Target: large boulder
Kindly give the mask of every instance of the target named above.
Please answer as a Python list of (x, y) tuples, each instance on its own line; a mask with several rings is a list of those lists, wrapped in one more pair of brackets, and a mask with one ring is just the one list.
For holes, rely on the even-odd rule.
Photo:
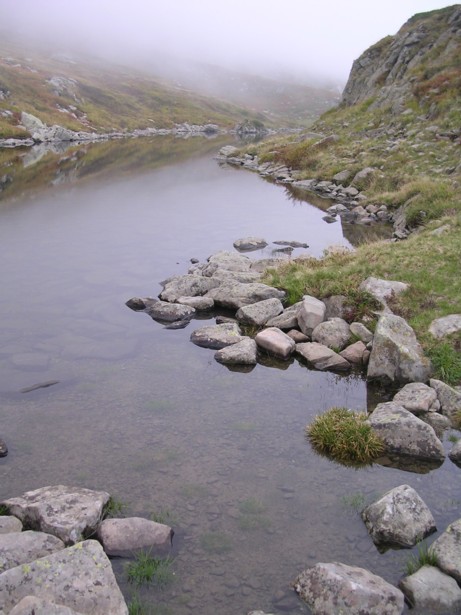
[(182, 296), (194, 297), (203, 295), (213, 288), (218, 287), (220, 282), (211, 278), (198, 275), (192, 275), (188, 274), (181, 276), (175, 277), (169, 280), (165, 283), (163, 291), (159, 295), (161, 300), (163, 301), (175, 303)]
[(444, 533), (432, 543), (429, 549), (431, 553), (435, 554), (437, 558), (437, 566), (444, 572), (452, 577), (461, 585), (461, 560), (460, 556), (461, 550), (461, 519), (459, 519), (449, 525)]
[(295, 342), (287, 335), (279, 329), (275, 327), (270, 327), (258, 333), (255, 338), (255, 341), (257, 345), (271, 354), (277, 357), (285, 360), (289, 358), (295, 349)]
[(411, 457), (422, 460), (442, 461), (445, 457), (444, 447), (432, 427), (395, 402), (386, 402), (377, 405), (368, 420), (370, 424), (377, 434), (384, 442), (387, 453)]
[(399, 582), (399, 586), (412, 608), (416, 608), (416, 613), (425, 613), (433, 615), (440, 614), (448, 614), (461, 613), (461, 590), (454, 579), (440, 571), (437, 567), (425, 565), (411, 575), (406, 577)]
[(316, 342), (297, 343), (295, 350), (297, 354), (301, 355), (306, 361), (316, 369), (323, 371), (325, 370), (340, 371), (346, 371), (351, 368), (351, 364), (344, 358), (326, 346), (323, 345)]
[(402, 282), (389, 280), (380, 279), (373, 277), (369, 277), (359, 285), (359, 290), (369, 293), (371, 295), (385, 307), (387, 307), (387, 301), (398, 295), (408, 289), (408, 284)]
[(422, 413), (426, 413), (430, 411), (437, 412), (440, 408), (440, 404), (437, 398), (437, 395), (434, 389), (423, 383), (416, 382), (406, 384), (401, 390), (397, 392), (393, 399), (393, 401), (404, 407), (404, 408), (417, 415)]
[(312, 296), (304, 295), (300, 308), (298, 312), (298, 323), (299, 327), (304, 334), (310, 337), (313, 331), (325, 318), (326, 308), (325, 303)]
[(461, 314), (453, 314), (441, 318), (435, 319), (431, 324), (429, 328), (429, 332), (435, 337), (439, 339), (446, 336), (461, 330)]
[(173, 535), (172, 527), (143, 518), (135, 517), (130, 518), (112, 519), (104, 519), (97, 530), (97, 535), (102, 544), (107, 555), (112, 556), (122, 556), (143, 548), (148, 549), (154, 548), (162, 550), (170, 549)]
[(252, 325), (261, 326), (267, 323), (272, 318), (277, 316), (283, 312), (283, 306), (280, 300), (276, 298), (271, 298), (254, 304), (241, 307), (237, 312), (236, 315), (237, 320), (243, 323)]
[(22, 496), (5, 500), (0, 503), (7, 507), (9, 512), (20, 519), (24, 525), (30, 528), (51, 534), (63, 540), (65, 544), (73, 544), (81, 540), (84, 536), (94, 532), (102, 517), (104, 507), (110, 499), (108, 492), (90, 490), (85, 488), (56, 485), (42, 488), (24, 493)]
[(312, 341), (317, 342), (337, 351), (343, 350), (346, 346), (350, 338), (350, 328), (347, 322), (341, 318), (333, 317), (328, 320), (323, 322), (316, 326), (312, 332)]
[(191, 334), (190, 339), (196, 345), (207, 348), (220, 349), (242, 341), (245, 337), (241, 335), (241, 331), (237, 323), (223, 323), (221, 324), (205, 326), (196, 330)]
[(383, 314), (378, 321), (374, 336), (373, 345), (369, 362), (367, 375), (368, 379), (394, 383), (419, 382), (427, 382), (430, 376), (431, 366), (430, 362), (424, 355), (421, 347), (416, 338), (414, 331), (403, 318), (392, 314)]
[(213, 275), (218, 269), (222, 269), (230, 271), (249, 271), (251, 266), (251, 260), (246, 256), (233, 252), (225, 251), (221, 251), (209, 257), (208, 262), (202, 270), (202, 275), (209, 277)]
[(9, 615), (84, 615), (76, 611), (65, 606), (57, 604), (48, 600), (35, 597), (36, 596), (26, 596), (10, 611)]
[(209, 291), (207, 296), (212, 298), (216, 305), (229, 309), (237, 310), (242, 307), (272, 298), (277, 298), (282, 301), (285, 296), (285, 292), (261, 283), (242, 283), (230, 281), (226, 281), (216, 288)]
[(301, 302), (299, 302), (287, 308), (279, 315), (269, 319), (266, 324), (269, 327), (276, 327), (283, 330), (287, 330), (294, 329), (298, 327), (298, 312), (301, 306)]
[(164, 301), (155, 301), (153, 304), (146, 308), (146, 313), (154, 319), (163, 322), (169, 322), (186, 321), (190, 320), (195, 313), (195, 309), (187, 305), (176, 303), (171, 303)]
[(313, 615), (330, 615), (343, 613), (349, 615), (401, 615), (404, 607), (404, 597), (401, 591), (388, 583), (383, 579), (362, 568), (335, 562), (331, 563), (319, 563), (301, 573), (295, 581), (294, 586), (295, 590), (308, 605)]
[(246, 336), (242, 341), (217, 351), (214, 356), (215, 360), (222, 364), (231, 365), (256, 365), (257, 361), (257, 346), (256, 341)]
[(435, 521), (429, 509), (414, 489), (407, 485), (402, 485), (389, 491), (376, 501), (366, 507), (361, 514), (363, 520), (373, 541), (376, 545), (385, 547), (390, 546), (411, 547), (436, 530)]
[(40, 558), (65, 548), (64, 543), (58, 538), (52, 535), (41, 532), (31, 531), (23, 531), (25, 532), (4, 534), (0, 535), (0, 572)]
[(431, 379), (429, 383), (431, 387), (435, 390), (438, 399), (440, 403), (440, 409), (443, 415), (449, 418), (450, 420), (454, 418), (457, 413), (461, 411), (461, 392), (451, 387), (445, 383), (439, 380)]
[(128, 615), (128, 609), (116, 581), (111, 564), (101, 545), (96, 540), (87, 540), (61, 551), (28, 563), (10, 569), (0, 574), (0, 587), (1, 607), (6, 615), (24, 598), (32, 595), (60, 605), (66, 606), (79, 613), (98, 615)]

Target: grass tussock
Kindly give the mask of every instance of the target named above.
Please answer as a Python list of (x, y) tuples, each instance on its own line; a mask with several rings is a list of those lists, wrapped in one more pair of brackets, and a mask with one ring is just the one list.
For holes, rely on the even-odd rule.
[(317, 416), (311, 424), (306, 427), (306, 435), (313, 447), (317, 452), (343, 464), (355, 466), (369, 465), (383, 453), (384, 445), (366, 420), (368, 416), (364, 413), (350, 411), (346, 408), (334, 407), (321, 415)]
[(410, 556), (405, 565), (405, 571), (408, 576), (412, 575), (418, 570), (425, 565), (434, 566), (438, 566), (438, 560), (437, 556), (434, 552), (430, 550), (425, 542), (422, 542), (417, 545), (417, 554)]
[(138, 586), (146, 584), (152, 584), (160, 588), (164, 587), (172, 582), (174, 577), (174, 573), (172, 569), (173, 558), (168, 557), (164, 558), (156, 558), (152, 556), (150, 552), (141, 552), (136, 557), (134, 561), (129, 563), (126, 568), (127, 577), (129, 582)]

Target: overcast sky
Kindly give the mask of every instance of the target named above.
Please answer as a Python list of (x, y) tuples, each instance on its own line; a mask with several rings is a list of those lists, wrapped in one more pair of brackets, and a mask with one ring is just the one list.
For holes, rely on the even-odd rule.
[(389, 34), (394, 34), (412, 14), (455, 4), (441, 0), (284, 0), (0, 0), (0, 29), (11, 29), (32, 36), (38, 35), (61, 46), (79, 45), (87, 51), (108, 54), (126, 54), (132, 57), (159, 55), (161, 49), (166, 53), (230, 67), (245, 68), (252, 72), (290, 70), (297, 74), (315, 74), (345, 81), (353, 62), (367, 47)]

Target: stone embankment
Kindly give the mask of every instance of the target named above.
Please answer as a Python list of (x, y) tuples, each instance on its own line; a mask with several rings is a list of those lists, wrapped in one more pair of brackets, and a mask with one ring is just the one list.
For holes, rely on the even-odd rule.
[[(301, 179), (299, 172), (281, 164), (269, 162), (260, 163), (257, 155), (247, 154), (239, 155), (239, 150), (233, 146), (224, 146), (216, 158), (221, 163), (241, 167), (258, 173), (263, 177), (269, 177), (278, 183), (289, 185), (295, 189), (312, 192), (324, 198), (333, 200), (338, 202), (327, 209), (327, 215), (324, 219), (330, 223), (334, 222), (340, 217), (344, 222), (368, 226), (382, 222), (393, 223), (394, 227), (394, 241), (406, 238), (410, 233), (403, 210), (391, 213), (385, 204), (368, 203), (363, 187), (371, 176), (378, 172), (374, 167), (367, 167), (354, 174), (347, 168), (336, 174), (331, 180), (307, 179)], [(320, 138), (316, 144), (320, 147), (327, 140), (336, 138), (334, 136)]]
[[(190, 340), (199, 346), (215, 350), (215, 360), (226, 365), (250, 369), (268, 354), (281, 362), (291, 360), (295, 357), (312, 369), (345, 372), (362, 369), (369, 381), (378, 381), (399, 389), (392, 401), (378, 404), (367, 420), (384, 442), (384, 454), (378, 461), (382, 465), (417, 472), (428, 472), (444, 463), (446, 453), (441, 438), (461, 410), (461, 392), (431, 377), (431, 366), (408, 323), (390, 310), (389, 303), (392, 298), (408, 289), (402, 282), (367, 278), (359, 289), (368, 293), (381, 305), (374, 333), (368, 328), (369, 322), (353, 321), (346, 296), (319, 297), (305, 296), (299, 303), (285, 308), (285, 292), (261, 283), (261, 271), (277, 262), (251, 260), (245, 255), (234, 252), (219, 252), (202, 264), (195, 262), (187, 274), (172, 277), (162, 283), (163, 289), (158, 298), (133, 298), (126, 303), (132, 309), (144, 312), (168, 328), (187, 327), (198, 311), (202, 320), (207, 310), (212, 318), (214, 308), (231, 310), (228, 316), (217, 316), (215, 324), (199, 327), (192, 332)], [(339, 612), (381, 614), (402, 614), (405, 601), (428, 612), (458, 612), (461, 607), (461, 564), (458, 556), (461, 545), (461, 519), (452, 523), (430, 548), (437, 556), (437, 566), (426, 566), (401, 580), (398, 588), (366, 570), (336, 562), (319, 564), (299, 574), (293, 587), (314, 614)], [(380, 551), (395, 546), (409, 548), (436, 530), (435, 521), (429, 509), (417, 493), (406, 484), (390, 491), (362, 511), (362, 517), (373, 541)], [(430, 329), (434, 336), (441, 337), (461, 328), (461, 315), (453, 315), (433, 322)], [(268, 244), (264, 239), (250, 237), (237, 240), (233, 246), (257, 249)], [(449, 453), (450, 460), (461, 467), (461, 445), (458, 440)]]
[(160, 553), (169, 552), (174, 531), (168, 526), (142, 518), (104, 519), (104, 513), (110, 499), (109, 493), (59, 485), (39, 489), (2, 501), (1, 506), (8, 513), (0, 518), (0, 615), (99, 615), (128, 615), (128, 608), (116, 581), (108, 556), (132, 556), (139, 549), (154, 549)]

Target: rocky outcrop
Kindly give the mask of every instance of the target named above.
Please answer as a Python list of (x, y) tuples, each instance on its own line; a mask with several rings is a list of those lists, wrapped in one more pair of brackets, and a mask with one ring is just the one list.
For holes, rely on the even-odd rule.
[(435, 521), (429, 509), (414, 489), (407, 485), (401, 485), (388, 492), (379, 499), (366, 507), (361, 514), (363, 520), (374, 543), (379, 547), (395, 546), (410, 548), (430, 534), (436, 531)]
[(294, 582), (294, 589), (308, 605), (313, 615), (321, 615), (337, 613), (346, 613), (350, 615), (401, 615), (404, 607), (404, 597), (402, 592), (388, 583), (383, 579), (362, 568), (335, 562), (331, 563), (319, 563), (301, 573)]
[(454, 35), (461, 27), (461, 9), (458, 4), (436, 12), (416, 14), (403, 26), (395, 36), (388, 36), (365, 51), (354, 63), (342, 97), (341, 105), (348, 106), (371, 100), (371, 106), (376, 108), (391, 107), (394, 113), (401, 113), (407, 101), (413, 97), (413, 76), (418, 69), (422, 69), (429, 56), (442, 58), (449, 57), (453, 50), (453, 41), (457, 42)]

